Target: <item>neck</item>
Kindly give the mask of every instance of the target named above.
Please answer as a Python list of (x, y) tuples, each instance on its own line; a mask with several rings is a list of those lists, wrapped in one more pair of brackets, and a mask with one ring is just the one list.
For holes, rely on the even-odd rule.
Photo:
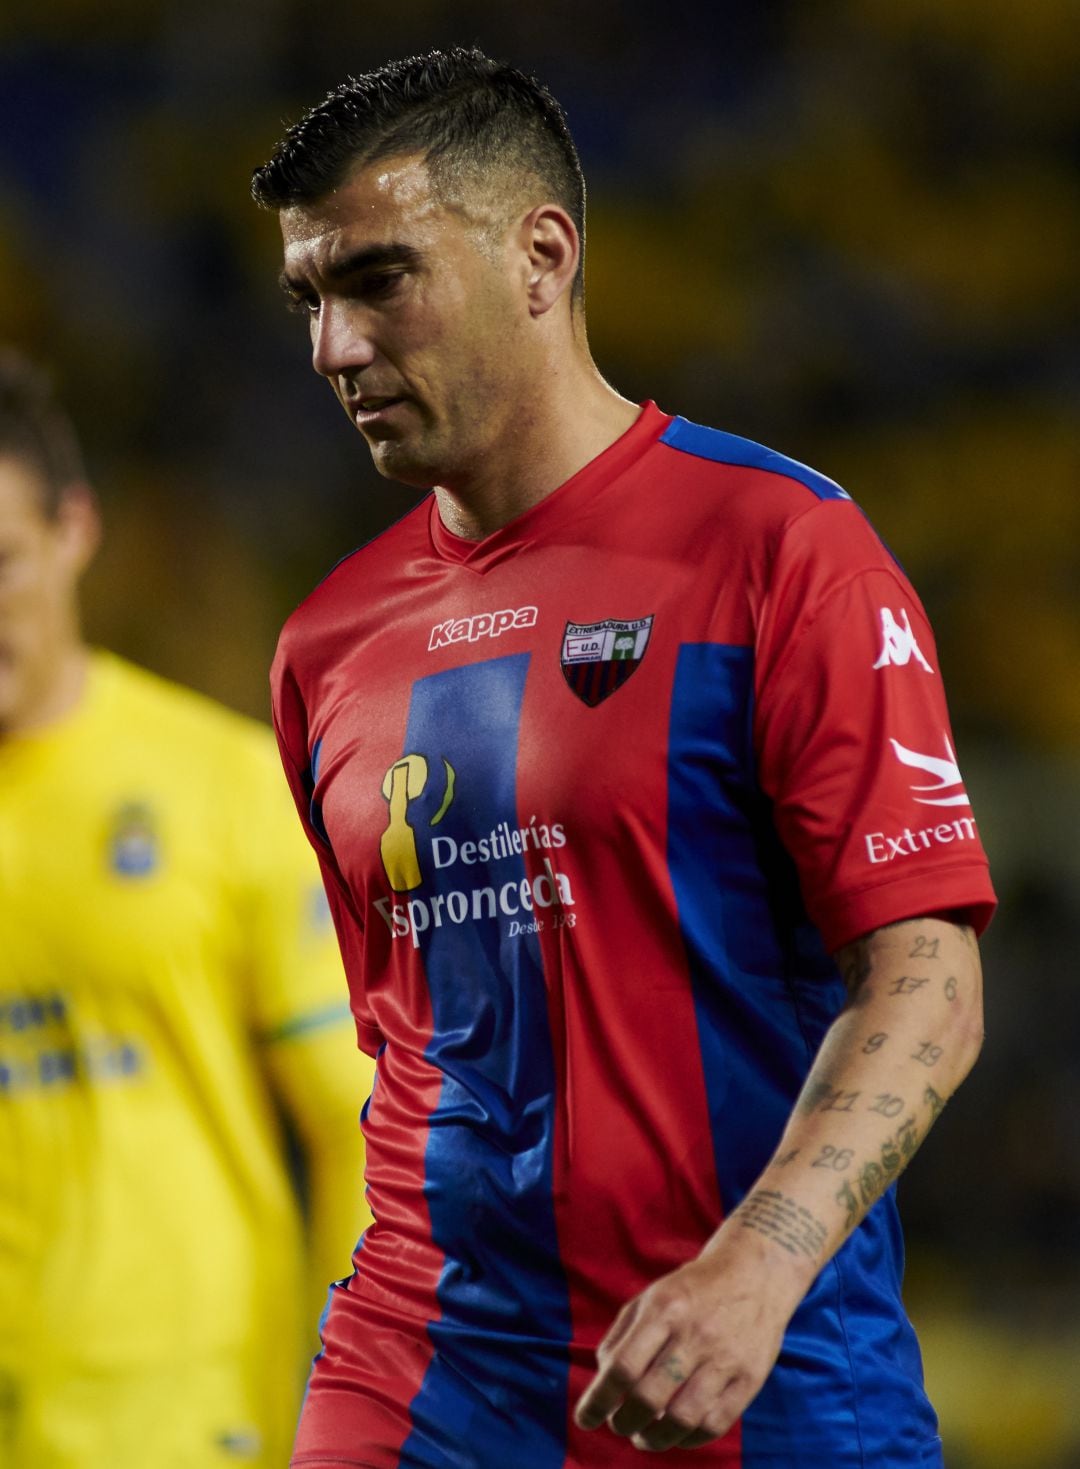
[(47, 678), (32, 682), (18, 706), (9, 716), (0, 720), (0, 737), (30, 733), (40, 730), (60, 721), (73, 711), (82, 699), (89, 662), (89, 650), (79, 641), (66, 645), (50, 663)]
[(527, 400), (520, 402), (480, 465), (452, 485), (435, 486), (440, 517), (452, 534), (479, 541), (539, 502), (625, 434), (641, 410), (605, 383), (587, 350), (577, 349), (534, 376), (546, 390), (529, 393)]

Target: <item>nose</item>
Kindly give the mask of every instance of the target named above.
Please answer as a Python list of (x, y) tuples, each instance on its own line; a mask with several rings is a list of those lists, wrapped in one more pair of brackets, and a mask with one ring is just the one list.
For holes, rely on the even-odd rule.
[(315, 371), (332, 380), (343, 374), (369, 366), (375, 357), (375, 348), (362, 311), (355, 304), (326, 297), (321, 303), (318, 315), (311, 318), (312, 361)]

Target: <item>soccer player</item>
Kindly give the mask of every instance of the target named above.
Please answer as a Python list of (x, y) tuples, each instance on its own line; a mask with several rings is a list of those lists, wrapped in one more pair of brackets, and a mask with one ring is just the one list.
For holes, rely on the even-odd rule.
[[(269, 730), (83, 643), (77, 617), (77, 583), (98, 539), (98, 518), (70, 424), (39, 372), (12, 352), (0, 352), (0, 1462), (4, 1469), (175, 1469), (282, 1465), (293, 1437), (315, 1308), (367, 1222), (357, 1113), (370, 1088), (370, 1062), (357, 1058), (334, 937), (313, 858), (297, 828)], [(279, 1108), (292, 1124), (307, 1178), (308, 1241), (304, 1236)]]
[(307, 1469), (503, 1469), (631, 1465), (645, 1447), (686, 1465), (843, 1469), (940, 1465), (940, 1441), (900, 1296), (901, 1250), (893, 1183), (974, 1061), (981, 1039), (976, 937), (994, 906), (983, 854), (956, 760), (933, 639), (916, 594), (847, 494), (824, 476), (761, 446), (622, 399), (600, 376), (587, 348), (582, 280), (584, 181), (560, 106), (536, 80), (470, 50), (399, 61), (345, 83), (291, 128), (253, 180), (256, 201), (280, 212), (286, 293), (308, 322), (314, 360), (385, 475), (434, 492), (384, 534), (340, 564), (285, 625), (273, 673), (275, 718), (289, 782), (325, 875), (362, 1044), (378, 1061), (365, 1130), (372, 1223), (327, 1311), (292, 1462)]

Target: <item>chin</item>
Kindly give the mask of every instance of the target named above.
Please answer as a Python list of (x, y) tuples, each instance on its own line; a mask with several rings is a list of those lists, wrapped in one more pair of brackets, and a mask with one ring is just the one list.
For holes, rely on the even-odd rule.
[(418, 489), (429, 489), (440, 480), (439, 470), (430, 463), (409, 452), (403, 444), (384, 441), (371, 447), (372, 458), (375, 469), (381, 476)]

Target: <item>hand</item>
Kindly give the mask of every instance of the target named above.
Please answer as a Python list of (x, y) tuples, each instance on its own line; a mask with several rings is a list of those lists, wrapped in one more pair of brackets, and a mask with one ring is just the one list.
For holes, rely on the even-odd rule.
[(657, 1281), (623, 1308), (597, 1350), (599, 1371), (578, 1402), (574, 1415), (581, 1429), (596, 1429), (606, 1421), (615, 1433), (630, 1437), (638, 1449), (696, 1448), (726, 1433), (758, 1392), (778, 1357), (786, 1325), (809, 1282), (776, 1258), (775, 1248), (766, 1255), (753, 1237), (737, 1239), (725, 1226), (702, 1256)]

